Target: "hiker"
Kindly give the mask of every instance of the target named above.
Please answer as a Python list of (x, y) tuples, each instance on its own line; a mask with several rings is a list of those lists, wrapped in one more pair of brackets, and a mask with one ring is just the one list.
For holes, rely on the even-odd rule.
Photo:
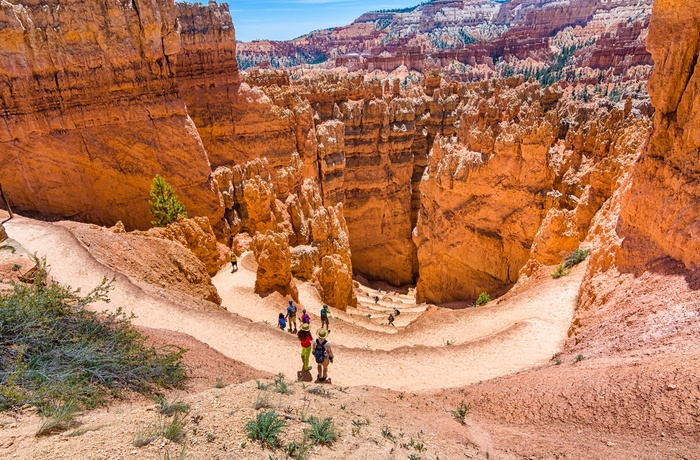
[(328, 332), (325, 328), (320, 328), (317, 332), (317, 339), (312, 342), (312, 353), (317, 364), (318, 376), (318, 382), (323, 382), (327, 380), (327, 370), (329, 363), (333, 363), (333, 354), (330, 343), (326, 339)]
[[(289, 300), (289, 305), (287, 308), (287, 313), (286, 317), (289, 327), (289, 332), (297, 333), (296, 317), (297, 311), (297, 307), (294, 305), (293, 300)], [(293, 330), (291, 329), (293, 325)]]
[(394, 316), (398, 316), (400, 315), (400, 311), (396, 308), (394, 310)]
[(230, 257), (230, 261), (232, 265), (232, 273), (238, 270), (237, 262), (237, 258), (234, 252), (232, 251), (231, 250)]
[(286, 327), (286, 323), (285, 316), (282, 312), (281, 314), (280, 312), (278, 320), (278, 325), (282, 331), (284, 331)]
[(304, 324), (310, 324), (310, 317), (307, 313), (305, 309), (303, 309), (302, 312), (302, 316), (299, 318), (301, 323)]
[(330, 333), (328, 316), (330, 315), (330, 311), (328, 306), (324, 303), (320, 312), (321, 322), (321, 327), (327, 329), (328, 333), (329, 331)]
[(388, 317), (388, 324), (394, 326), (393, 321), (394, 323), (394, 316), (390, 313)]
[(302, 372), (310, 371), (313, 367), (309, 365), (309, 359), (311, 354), (313, 337), (310, 332), (310, 325), (307, 323), (305, 323), (300, 325), (300, 330), (297, 335), (299, 339), (302, 348), (301, 352), (302, 366)]
[(374, 298), (375, 304), (377, 304), (379, 300), (379, 297), (375, 295)]

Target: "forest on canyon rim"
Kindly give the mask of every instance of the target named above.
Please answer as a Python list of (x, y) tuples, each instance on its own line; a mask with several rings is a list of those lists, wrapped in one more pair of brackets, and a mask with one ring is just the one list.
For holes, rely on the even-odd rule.
[[(233, 386), (226, 397), (256, 392), (249, 379), (268, 377), (274, 366), (216, 338), (216, 322), (234, 327), (251, 340), (270, 341), (271, 355), (281, 359), (292, 338), (274, 336), (262, 321), (290, 298), (303, 304), (328, 303), (347, 330), (333, 331), (349, 363), (358, 365), (370, 358), (398, 369), (361, 377), (338, 366), (337, 381), (352, 388), (335, 395), (369, 418), (368, 408), (355, 402), (361, 385), (377, 385), (366, 396), (372, 405), (397, 397), (387, 388), (430, 392), (448, 411), (431, 406), (409, 430), (436, 423), (447, 431), (422, 440), (438, 455), (498, 453), (503, 458), (553, 458), (559, 448), (571, 458), (695, 458), (698, 435), (700, 299), (700, 203), (697, 186), (700, 139), (700, 4), (696, 1), (594, 0), (432, 1), (410, 9), (367, 13), (348, 26), (310, 33), (292, 41), (237, 43), (229, 5), (180, 3), (164, 0), (126, 2), (32, 1), (0, 4), (1, 185), (18, 217), (5, 223), (8, 236), (28, 250), (46, 251), (55, 278), (88, 289), (94, 279), (52, 255), (48, 238), (97, 271), (119, 275), (114, 296), (132, 305), (154, 343), (174, 341), (229, 370)], [(155, 175), (165, 176), (192, 217), (161, 228), (151, 228), (147, 193)], [(402, 301), (408, 305), (396, 331), (372, 318), (372, 297), (380, 286), (398, 293), (380, 300), (381, 317)], [(54, 449), (49, 441), (29, 441), (9, 422), (1, 424), (0, 449)], [(390, 458), (396, 449), (409, 455), (418, 440), (403, 448), (390, 433), (372, 447), (362, 444), (358, 458)], [(32, 261), (3, 250), (2, 279), (18, 280)], [(577, 249), (591, 251), (587, 259), (559, 281), (549, 275)], [(416, 395), (400, 400), (401, 410), (376, 426), (407, 423), (392, 417), (416, 413), (423, 402)], [(450, 412), (467, 399), (473, 409), (472, 427), (463, 433)], [(203, 458), (223, 446), (220, 434), (196, 448), (196, 429), (184, 441)], [(581, 439), (562, 445), (537, 438), (548, 426), (556, 433), (578, 433)], [(455, 311), (435, 307), (473, 304), (481, 292), (495, 300), (482, 309)], [(424, 360), (451, 367), (439, 383), (425, 376)], [(222, 269), (231, 251), (243, 256), (238, 280)], [(532, 345), (516, 353), (517, 337), (537, 338)], [(209, 404), (215, 396), (200, 389), (191, 396)], [(497, 349), (512, 355), (479, 362)], [(217, 373), (199, 362), (202, 380)], [(264, 458), (239, 444), (239, 455)], [(211, 412), (213, 426), (226, 414)], [(543, 364), (556, 352), (555, 365)]]

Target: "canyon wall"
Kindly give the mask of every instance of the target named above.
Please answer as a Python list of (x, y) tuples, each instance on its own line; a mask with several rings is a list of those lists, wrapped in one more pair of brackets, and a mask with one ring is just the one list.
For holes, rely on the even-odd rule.
[(621, 205), (621, 226), (623, 231), (644, 240), (664, 254), (683, 262), (689, 268), (700, 265), (700, 189), (697, 185), (700, 167), (700, 2), (657, 0), (654, 4), (648, 46), (657, 65), (649, 82), (651, 100), (657, 110), (654, 122), (654, 131), (647, 150), (633, 170), (629, 192), (623, 197)]
[(577, 101), (558, 87), (542, 88), (537, 83), (523, 83), (521, 79), (513, 78), (503, 81), (493, 81), (460, 88), (459, 122), (454, 136), (437, 136), (420, 187), (420, 211), (414, 235), (420, 273), (417, 289), (418, 301), (446, 302), (475, 297), (481, 292), (500, 293), (517, 280), (523, 268), (530, 259), (546, 265), (558, 264), (585, 239), (593, 218), (614, 192), (617, 180), (631, 165), (640, 152), (650, 127), (649, 119), (632, 107), (632, 101), (615, 105), (603, 97), (591, 102)]
[(110, 225), (121, 219), (128, 228), (148, 228), (151, 218), (147, 202), (151, 181), (156, 174), (162, 174), (172, 186), (191, 215), (208, 216), (214, 223), (222, 217), (222, 210), (211, 176), (208, 158), (176, 85), (174, 60), (180, 49), (175, 7), (171, 0), (136, 0), (132, 2), (39, 1), (27, 0), (16, 6), (4, 1), (0, 6), (0, 65), (4, 77), (0, 82), (0, 102), (2, 122), (0, 129), (0, 165), (3, 187), (17, 211), (33, 212)]
[(308, 130), (297, 134), (303, 125), (310, 126), (311, 122), (302, 123), (298, 118), (307, 115), (301, 110), (285, 109), (276, 105), (261, 91), (242, 82), (238, 69), (234, 26), (227, 5), (212, 3), (205, 6), (200, 4), (177, 3), (179, 22), (181, 26), (182, 50), (178, 56), (176, 68), (178, 86), (206, 149), (213, 169), (234, 164), (241, 164), (256, 158), (267, 158), (273, 168), (288, 166), (292, 153), (304, 151)]
[[(609, 350), (628, 353), (633, 356), (654, 351), (676, 350), (683, 341), (698, 334), (698, 290), (700, 286), (700, 189), (697, 184), (700, 174), (700, 1), (655, 0), (647, 44), (657, 64), (648, 85), (651, 100), (656, 110), (652, 135), (641, 157), (619, 180), (619, 188), (595, 218), (587, 240), (593, 250), (580, 291), (580, 301), (575, 320), (569, 332), (571, 349), (578, 350), (590, 343), (596, 344), (595, 353), (604, 354)], [(616, 337), (603, 342), (600, 337)]]

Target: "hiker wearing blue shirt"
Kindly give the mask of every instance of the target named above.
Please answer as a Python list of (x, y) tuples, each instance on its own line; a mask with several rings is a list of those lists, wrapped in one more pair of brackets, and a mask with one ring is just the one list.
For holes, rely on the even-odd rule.
[(286, 323), (285, 316), (282, 312), (281, 314), (280, 312), (278, 320), (278, 325), (280, 329), (284, 331), (286, 327)]
[[(289, 300), (289, 305), (287, 308), (287, 313), (286, 317), (289, 327), (288, 331), (296, 333), (297, 331), (296, 317), (297, 311), (297, 307), (294, 305), (293, 300)], [(293, 330), (291, 329), (293, 325)]]
[(326, 329), (329, 333), (330, 332), (328, 316), (330, 315), (330, 311), (328, 306), (324, 303), (320, 312), (321, 323), (321, 327)]

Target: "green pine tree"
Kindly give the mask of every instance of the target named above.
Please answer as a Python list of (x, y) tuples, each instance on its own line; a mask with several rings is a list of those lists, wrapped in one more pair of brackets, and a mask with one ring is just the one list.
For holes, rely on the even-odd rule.
[(188, 217), (184, 205), (179, 201), (172, 188), (161, 175), (156, 175), (153, 181), (150, 192), (151, 201), (149, 201), (150, 209), (151, 214), (154, 216), (155, 220), (151, 222), (154, 227), (163, 227), (177, 220), (179, 216)]

